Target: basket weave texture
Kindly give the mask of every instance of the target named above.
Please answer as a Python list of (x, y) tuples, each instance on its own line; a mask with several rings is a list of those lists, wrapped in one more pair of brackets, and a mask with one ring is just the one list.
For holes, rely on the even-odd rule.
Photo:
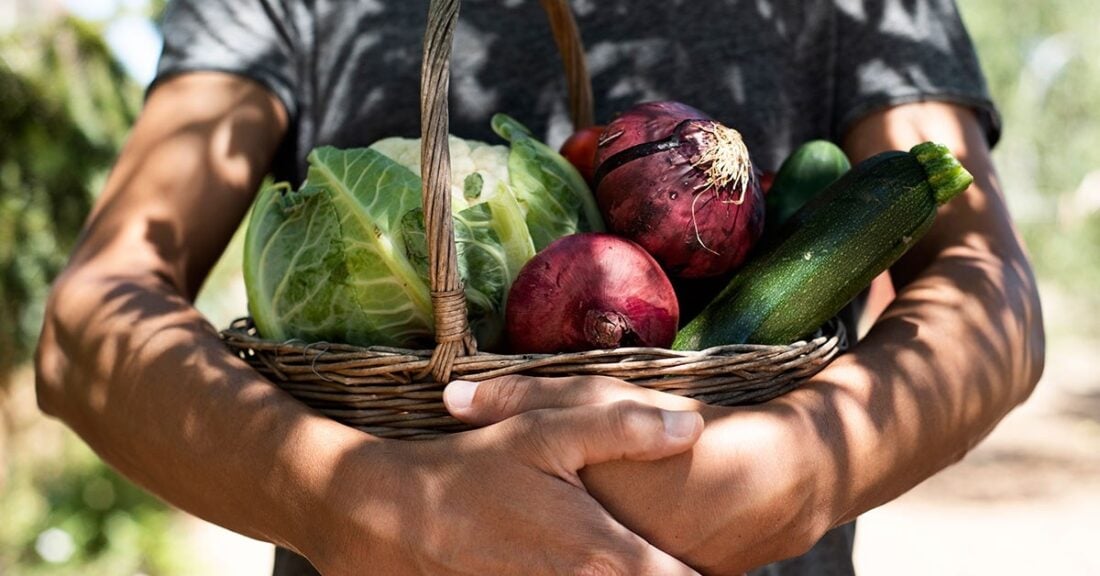
[[(735, 345), (688, 352), (653, 348), (625, 348), (550, 355), (502, 355), (479, 352), (467, 321), (465, 298), (457, 268), (449, 190), (448, 99), (452, 39), (460, 0), (432, 0), (425, 37), (421, 84), (423, 205), (427, 233), (436, 347), (427, 350), (363, 347), (336, 343), (276, 342), (262, 339), (248, 319), (239, 320), (221, 334), (227, 346), (282, 389), (331, 418), (373, 434), (386, 438), (421, 439), (468, 429), (449, 415), (441, 399), (444, 386), (454, 379), (477, 381), (517, 373), (540, 376), (605, 376), (623, 379), (636, 385), (690, 397), (712, 404), (729, 406), (762, 402), (786, 393), (822, 368), (848, 345), (844, 324), (832, 322), (809, 340), (781, 346)], [(579, 129), (593, 124), (592, 92), (578, 29), (567, 0), (541, 0), (564, 63), (574, 125)]]

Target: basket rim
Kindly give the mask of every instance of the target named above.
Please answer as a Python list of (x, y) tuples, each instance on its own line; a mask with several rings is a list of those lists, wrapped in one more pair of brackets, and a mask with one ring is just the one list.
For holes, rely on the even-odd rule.
[[(787, 344), (774, 345), (754, 344), (734, 344), (714, 346), (701, 350), (677, 350), (655, 347), (627, 347), (556, 353), (530, 353), (512, 354), (481, 351), (454, 359), (454, 368), (461, 373), (496, 363), (506, 366), (483, 374), (482, 379), (563, 364), (608, 364), (613, 361), (627, 371), (641, 365), (674, 370), (677, 366), (694, 364), (705, 369), (713, 369), (705, 364), (711, 360), (714, 369), (721, 368), (723, 359), (739, 358), (752, 353), (771, 360), (783, 361), (824, 350), (831, 358), (849, 348), (849, 329), (839, 317), (830, 320), (811, 337)], [(261, 336), (251, 318), (240, 317), (220, 333), (222, 340), (241, 354), (273, 353), (277, 358), (288, 358), (294, 354), (310, 364), (321, 378), (326, 371), (356, 370), (365, 366), (393, 371), (414, 371), (433, 357), (434, 348), (404, 348), (321, 341), (308, 342), (300, 338), (292, 338), (280, 341), (266, 339)], [(329, 370), (315, 369), (322, 360)]]
[[(290, 395), (326, 416), (367, 433), (390, 439), (427, 439), (471, 428), (450, 416), (441, 398), (448, 382), (437, 380), (430, 370), (432, 349), (406, 349), (296, 340), (276, 341), (262, 339), (247, 316), (221, 332), (221, 338), (236, 355)], [(698, 351), (676, 351), (660, 348), (622, 348), (569, 353), (508, 355), (482, 351), (455, 359), (453, 374), (464, 380), (477, 381), (514, 374), (545, 377), (564, 376), (611, 376), (648, 389), (689, 397), (709, 405), (734, 406), (765, 402), (795, 389), (848, 347), (848, 328), (838, 319), (829, 330), (809, 339), (785, 345), (726, 345)]]

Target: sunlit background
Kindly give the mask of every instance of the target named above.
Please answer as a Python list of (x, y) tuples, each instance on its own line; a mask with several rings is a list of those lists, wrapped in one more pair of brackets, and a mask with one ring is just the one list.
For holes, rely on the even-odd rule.
[[(1095, 0), (1055, 0), (1011, 4), (996, 0), (958, 0), (979, 52), (995, 98), (1005, 117), (1005, 134), (994, 154), (1013, 214), (1029, 246), (1040, 279), (1049, 342), (1046, 375), (1031, 401), (1013, 414), (964, 461), (861, 520), (857, 541), (857, 564), (863, 574), (1100, 574), (1100, 558), (1096, 553), (1100, 507), (1100, 372), (1095, 357), (1100, 349), (1100, 124), (1100, 7)], [(164, 0), (0, 0), (0, 477), (0, 575), (270, 574), (270, 547), (221, 530), (170, 509), (117, 476), (64, 427), (41, 416), (34, 402), (33, 377), (27, 362), (33, 350), (47, 285), (62, 264), (83, 218), (140, 107), (143, 89), (152, 78), (161, 45), (156, 21)], [(204, 291), (198, 306), (219, 326), (244, 312), (239, 275), (239, 253), (231, 248)]]

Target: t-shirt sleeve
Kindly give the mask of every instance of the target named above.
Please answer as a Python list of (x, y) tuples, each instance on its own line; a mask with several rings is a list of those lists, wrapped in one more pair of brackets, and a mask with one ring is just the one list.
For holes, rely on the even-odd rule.
[(295, 41), (292, 33), (293, 27), (284, 3), (271, 0), (171, 0), (166, 7), (163, 23), (164, 46), (153, 85), (170, 76), (186, 72), (213, 71), (235, 74), (255, 81), (272, 91), (283, 103), (292, 118), (297, 114)]
[(999, 140), (1001, 128), (1000, 116), (991, 98), (972, 42), (959, 14), (954, 0), (836, 0), (837, 9), (836, 89), (834, 125), (837, 134), (844, 134), (856, 120), (874, 110), (903, 103), (931, 100), (954, 102), (974, 108), (991, 147)]

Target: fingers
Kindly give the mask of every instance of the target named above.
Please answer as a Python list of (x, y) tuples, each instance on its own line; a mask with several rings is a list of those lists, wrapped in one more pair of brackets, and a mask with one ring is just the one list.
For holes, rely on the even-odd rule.
[(630, 401), (607, 404), (575, 407), (556, 410), (537, 410), (525, 413), (507, 421), (521, 441), (520, 445), (530, 450), (531, 463), (546, 472), (581, 486), (576, 472), (588, 465), (622, 459), (643, 461), (660, 459), (675, 455), (690, 449), (700, 437), (704, 425), (702, 416), (693, 411), (668, 411)]
[[(703, 431), (704, 423), (701, 415), (694, 411), (669, 411), (631, 401), (545, 410), (534, 410), (519, 415), (498, 426), (509, 428), (519, 455), (544, 472), (562, 479), (587, 492), (576, 473), (585, 466), (613, 460), (655, 460), (675, 455), (691, 449)], [(580, 559), (580, 566), (571, 566), (568, 573), (597, 575), (648, 576), (698, 576), (698, 572), (657, 548), (621, 524), (589, 496), (585, 495), (603, 518), (583, 531), (590, 535), (584, 540), (587, 551)]]
[(544, 378), (511, 375), (476, 383), (463, 381), (452, 382), (444, 391), (444, 401), (451, 414), (460, 420), (477, 425), (488, 425), (530, 410), (582, 406), (630, 400), (669, 410), (698, 410), (701, 404), (694, 400), (633, 385), (614, 378), (592, 376), (588, 377)]

